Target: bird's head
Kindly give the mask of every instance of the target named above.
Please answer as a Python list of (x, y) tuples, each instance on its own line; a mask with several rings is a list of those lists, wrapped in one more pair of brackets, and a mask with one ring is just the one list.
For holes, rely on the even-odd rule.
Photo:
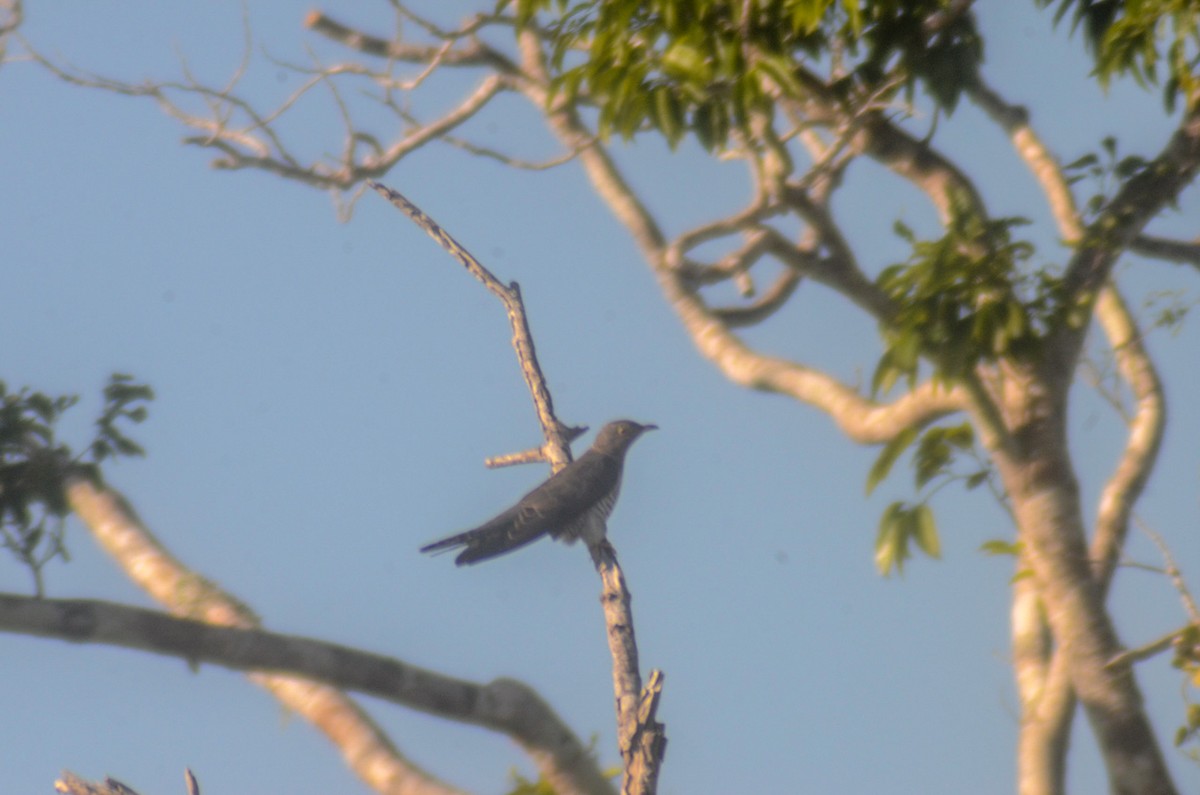
[(629, 420), (618, 420), (606, 424), (599, 432), (593, 446), (597, 450), (612, 454), (618, 454), (623, 453), (646, 431), (657, 429), (657, 425), (649, 424), (642, 424)]

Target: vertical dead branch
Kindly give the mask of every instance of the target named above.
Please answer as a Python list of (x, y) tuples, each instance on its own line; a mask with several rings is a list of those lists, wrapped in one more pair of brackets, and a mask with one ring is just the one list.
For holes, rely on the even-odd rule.
[[(655, 720), (664, 675), (659, 671), (652, 672), (650, 685), (643, 690), (638, 661), (630, 596), (611, 544), (605, 541), (588, 548), (602, 582), (602, 602), (612, 658), (619, 744), (624, 770), (623, 794), (632, 795), (652, 795), (656, 790), (658, 773), (666, 743), (663, 725)], [(570, 452), (563, 437), (563, 425), (554, 414), (552, 400), (536, 355), (532, 337), (517, 283), (504, 285), (447, 232), (418, 207), (398, 192), (376, 182), (367, 183), (425, 231), (504, 304), (513, 332), (513, 346), (539, 416), (546, 442), (542, 453), (556, 472), (570, 461)]]
[(657, 669), (651, 671), (650, 682), (643, 688), (632, 616), (631, 599), (613, 548), (606, 542), (589, 549), (602, 583), (601, 601), (608, 630), (607, 637), (613, 662), (613, 677), (619, 746), (625, 772), (622, 795), (652, 795), (657, 789), (657, 778), (667, 743), (664, 726), (655, 720), (664, 675)]

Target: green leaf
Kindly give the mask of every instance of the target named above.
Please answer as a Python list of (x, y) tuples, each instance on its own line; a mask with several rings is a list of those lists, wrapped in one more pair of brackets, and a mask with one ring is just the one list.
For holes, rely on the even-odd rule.
[(887, 507), (881, 517), (875, 545), (875, 563), (880, 575), (887, 577), (894, 567), (898, 573), (902, 573), (903, 562), (908, 555), (907, 548), (907, 540), (903, 528), (906, 513), (903, 503), (895, 502)]
[(853, 37), (859, 36), (863, 28), (863, 15), (858, 0), (842, 0), (842, 6), (847, 16), (847, 24)]
[(969, 422), (965, 422), (959, 425), (941, 428), (944, 432), (944, 438), (947, 443), (961, 449), (968, 449), (974, 444), (974, 434), (973, 429)]
[(710, 102), (698, 105), (693, 112), (692, 121), (692, 127), (697, 136), (699, 142), (704, 149), (711, 152), (720, 142), (714, 136), (714, 126), (711, 119), (715, 112)]
[(893, 352), (890, 348), (881, 357), (877, 364), (872, 377), (871, 390), (872, 397), (890, 392), (899, 376), (904, 373), (893, 364)]
[(668, 46), (661, 56), (661, 64), (665, 73), (678, 79), (701, 83), (709, 83), (713, 78), (713, 72), (710, 60), (706, 54), (686, 40), (679, 39)]
[(779, 87), (786, 95), (794, 98), (799, 97), (804, 93), (801, 85), (795, 75), (793, 63), (788, 59), (781, 56), (770, 56), (759, 60), (756, 64), (756, 68)]
[(919, 547), (929, 556), (935, 559), (940, 559), (940, 541), (933, 512), (928, 504), (922, 503), (913, 509), (912, 533)]
[(684, 117), (682, 105), (671, 88), (660, 86), (654, 90), (655, 116), (656, 125), (663, 133), (667, 140), (669, 146), (673, 149), (681, 138), (683, 134)]
[(909, 427), (903, 430), (894, 437), (886, 444), (870, 470), (866, 483), (866, 493), (869, 495), (879, 483), (887, 476), (895, 462), (904, 451), (916, 438), (918, 433), (917, 429)]
[(1093, 153), (1089, 153), (1062, 167), (1064, 171), (1078, 170), (1095, 165), (1099, 162), (1098, 156)]
[(983, 543), (980, 547), (980, 551), (991, 556), (1001, 555), (1016, 556), (1020, 554), (1022, 546), (1020, 542), (1010, 542), (998, 539), (994, 539)]
[(919, 490), (936, 477), (944, 473), (952, 458), (951, 446), (946, 442), (944, 429), (935, 428), (926, 432), (922, 439), (914, 456), (915, 472), (915, 484)]
[(1147, 162), (1144, 158), (1134, 155), (1129, 155), (1117, 163), (1114, 169), (1114, 174), (1121, 180), (1126, 180), (1133, 176), (1142, 170), (1147, 166)]
[(989, 470), (981, 470), (971, 475), (966, 479), (965, 486), (966, 490), (973, 490), (986, 481), (989, 475)]

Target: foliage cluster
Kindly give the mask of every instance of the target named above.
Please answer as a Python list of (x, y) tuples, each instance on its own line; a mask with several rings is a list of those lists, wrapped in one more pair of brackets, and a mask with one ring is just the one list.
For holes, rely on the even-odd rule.
[(551, 41), (554, 91), (569, 101), (581, 100), (599, 109), (598, 132), (629, 137), (646, 128), (657, 129), (673, 147), (690, 132), (707, 151), (722, 148), (734, 132), (749, 134), (752, 117), (769, 113), (779, 98), (802, 100), (814, 84), (804, 65), (832, 58), (837, 76), (832, 93), (847, 101), (886, 87), (923, 85), (943, 108), (952, 109), (983, 56), (982, 43), (969, 14), (947, 14), (941, 0), (914, 0), (864, 3), (856, 0), (761, 0), (747, 3), (724, 0), (583, 0), (500, 0), (500, 8), (515, 4), (518, 24), (530, 25), (540, 12), (550, 12), (549, 19), (537, 21)]
[(42, 594), (42, 569), (51, 559), (68, 556), (63, 540), (63, 517), (69, 512), (62, 480), (73, 468), (98, 477), (98, 465), (104, 460), (121, 456), (140, 456), (145, 451), (121, 429), (127, 423), (140, 423), (147, 415), (146, 403), (154, 398), (150, 387), (136, 383), (127, 375), (114, 373), (104, 391), (104, 408), (95, 422), (95, 435), (83, 454), (76, 456), (68, 445), (57, 438), (55, 427), (64, 414), (78, 402), (78, 395), (52, 397), (26, 388), (10, 392), (6, 384), (0, 380), (0, 545), (32, 572), (37, 594)]
[[(1058, 0), (1054, 21), (1059, 22), (1070, 13), (1073, 31), (1081, 29), (1085, 42), (1096, 61), (1095, 73), (1101, 84), (1107, 87), (1115, 76), (1128, 75), (1145, 87), (1160, 83), (1159, 65), (1165, 61), (1166, 79), (1162, 80), (1164, 104), (1169, 112), (1174, 112), (1178, 100), (1200, 102), (1200, 5), (1192, 0)], [(1055, 5), (1056, 0), (1036, 0), (1043, 7)], [(1160, 50), (1164, 41), (1168, 42), (1165, 54)]]

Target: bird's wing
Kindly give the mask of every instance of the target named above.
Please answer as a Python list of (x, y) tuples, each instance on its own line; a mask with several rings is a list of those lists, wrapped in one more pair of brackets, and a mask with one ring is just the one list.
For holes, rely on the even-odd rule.
[(546, 533), (554, 535), (589, 509), (614, 487), (619, 474), (619, 464), (608, 457), (589, 451), (527, 494), (516, 505), (476, 528), (440, 540), (420, 548), (423, 553), (465, 547), (456, 559), (457, 566), (479, 562), (508, 552), (530, 543)]
[(566, 527), (572, 524), (615, 488), (620, 474), (620, 463), (610, 457), (590, 450), (533, 490), (518, 503), (519, 513), (516, 521), (518, 525), (536, 527), (555, 536)]

